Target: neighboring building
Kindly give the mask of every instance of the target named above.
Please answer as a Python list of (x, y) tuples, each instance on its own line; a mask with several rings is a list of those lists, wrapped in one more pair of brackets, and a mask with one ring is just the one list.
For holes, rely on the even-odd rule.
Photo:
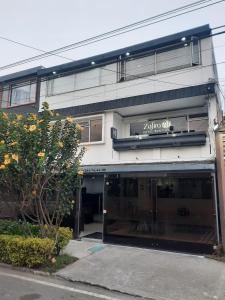
[(223, 122), (216, 133), (216, 143), (217, 153), (216, 157), (217, 167), (218, 182), (219, 208), (221, 224), (221, 232), (223, 248), (225, 249), (225, 123)]
[[(39, 101), (40, 97), (39, 93), (40, 87), (40, 83), (38, 77), (38, 72), (43, 67), (37, 67), (23, 71), (0, 77), (0, 109), (6, 110), (8, 112), (12, 112), (25, 114), (31, 112), (39, 112)], [(11, 218), (17, 216), (18, 212), (16, 204), (15, 198), (12, 194), (12, 196), (8, 197), (8, 202), (4, 201), (5, 202), (0, 201), (0, 218)], [(8, 196), (1, 189), (0, 194), (0, 199), (4, 199)]]
[(38, 112), (39, 110), (39, 102), (40, 96), (39, 92), (40, 84), (38, 77), (38, 71), (42, 69), (42, 67), (37, 67), (22, 71), (8, 75), (0, 77), (0, 109), (6, 109), (11, 112), (21, 113)]
[(194, 252), (211, 252), (216, 245), (220, 243), (218, 204), (216, 188), (216, 152), (214, 126), (221, 121), (222, 112), (216, 84), (217, 77), (210, 26), (206, 25), (133, 46), (54, 67), (37, 70), (41, 79), (40, 96), (40, 106), (46, 100), (51, 108), (65, 115), (72, 115), (83, 128), (81, 141), (87, 148), (82, 162), (85, 172), (81, 194), (81, 201), (77, 203), (77, 211), (83, 236), (98, 237), (103, 236), (103, 241), (168, 249), (178, 249)]

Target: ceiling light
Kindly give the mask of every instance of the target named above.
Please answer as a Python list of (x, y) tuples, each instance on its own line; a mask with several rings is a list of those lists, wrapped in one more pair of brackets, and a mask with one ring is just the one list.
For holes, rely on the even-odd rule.
[(187, 47), (189, 45), (186, 43), (185, 42), (184, 47)]
[(182, 37), (181, 40), (181, 41), (185, 42), (183, 41), (186, 41), (186, 37)]
[(93, 61), (92, 60), (91, 65), (95, 65), (95, 62)]
[(55, 71), (52, 72), (54, 76), (56, 74), (58, 73)]
[(129, 56), (131, 54), (128, 52), (126, 52), (126, 56)]

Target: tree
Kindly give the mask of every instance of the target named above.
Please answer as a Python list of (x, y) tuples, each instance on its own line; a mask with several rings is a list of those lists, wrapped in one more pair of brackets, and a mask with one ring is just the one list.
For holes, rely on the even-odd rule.
[(0, 188), (4, 190), (8, 195), (12, 194), (16, 196), (17, 205), (21, 216), (24, 220), (30, 220), (40, 225), (43, 230), (43, 236), (48, 236), (53, 228), (58, 228), (60, 225), (64, 216), (69, 213), (74, 204), (74, 190), (80, 186), (82, 176), (83, 172), (80, 166), (81, 160), (85, 149), (78, 144), (81, 136), (81, 128), (70, 116), (64, 119), (49, 109), (48, 104), (44, 102), (42, 114), (30, 114), (26, 116), (15, 114), (11, 114), (4, 112), (0, 112)]

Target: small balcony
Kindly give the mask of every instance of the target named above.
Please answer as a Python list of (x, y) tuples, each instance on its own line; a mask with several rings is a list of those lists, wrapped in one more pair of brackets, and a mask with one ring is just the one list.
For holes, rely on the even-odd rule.
[(206, 132), (188, 132), (186, 133), (175, 133), (159, 135), (145, 136), (139, 136), (124, 138), (117, 139), (113, 139), (113, 149), (116, 151), (122, 151), (133, 150), (144, 149), (161, 148), (178, 147), (197, 146), (206, 145)]

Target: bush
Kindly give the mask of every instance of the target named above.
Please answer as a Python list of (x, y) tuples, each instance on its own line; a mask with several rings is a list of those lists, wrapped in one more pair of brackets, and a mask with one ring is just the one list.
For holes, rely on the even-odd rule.
[(26, 236), (30, 236), (30, 234), (33, 236), (39, 236), (40, 230), (39, 226), (31, 224), (27, 222), (27, 223), (19, 221), (7, 220), (0, 219), (0, 234), (15, 235)]
[(44, 238), (45, 239), (37, 238), (33, 238), (17, 236), (9, 235), (0, 235), (0, 262), (11, 264), (17, 266), (29, 267), (29, 268), (33, 267), (37, 267), (46, 264), (51, 257), (53, 253), (54, 247), (54, 241), (50, 239)]
[(55, 241), (55, 237), (57, 237), (56, 244), (56, 253), (59, 254), (60, 250), (61, 250), (68, 244), (70, 239), (72, 239), (72, 231), (70, 228), (66, 227), (59, 227), (58, 232), (53, 228), (49, 230), (46, 226), (45, 224), (45, 226), (41, 228), (40, 226), (28, 223), (16, 221), (8, 220), (0, 220), (0, 234), (13, 235), (28, 237), (31, 235), (35, 237), (43, 238), (43, 232), (45, 232), (46, 236), (51, 239)]

